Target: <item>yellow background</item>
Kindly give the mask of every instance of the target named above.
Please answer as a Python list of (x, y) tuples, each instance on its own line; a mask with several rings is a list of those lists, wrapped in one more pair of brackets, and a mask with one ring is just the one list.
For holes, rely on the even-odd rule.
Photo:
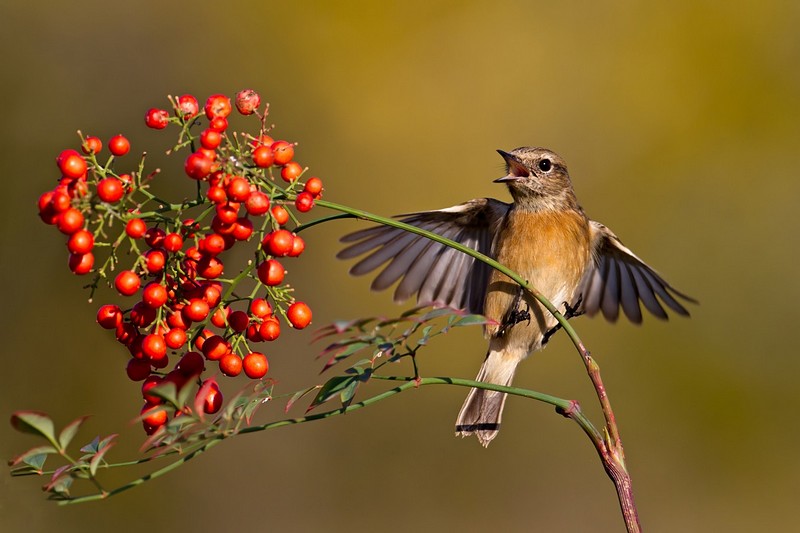
[[(53, 159), (63, 147), (76, 147), (75, 129), (107, 138), (122, 131), (131, 137), (135, 150), (161, 151), (164, 140), (141, 124), (146, 108), (166, 105), (165, 94), (207, 94), (256, 88), (269, 103), (280, 136), (299, 142), (296, 158), (325, 180), (327, 198), (385, 215), (447, 206), (478, 196), (509, 197), (493, 180), (503, 174), (495, 149), (531, 145), (550, 146), (567, 160), (581, 204), (677, 287), (701, 300), (691, 319), (647, 320), (643, 328), (582, 318), (573, 322), (599, 362), (619, 420), (643, 524), (648, 531), (783, 531), (795, 528), (800, 479), (796, 414), (800, 364), (793, 336), (798, 316), (797, 252), (800, 151), (800, 3), (777, 1), (643, 3), (635, 2), (497, 2), (4, 2), (0, 8), (2, 61), (0, 163), (5, 203), (0, 211), (3, 363), (0, 413), (5, 421), (15, 408), (42, 409), (62, 424), (83, 413), (95, 415), (78, 438), (88, 442), (94, 434), (120, 432), (122, 442), (110, 458), (128, 459), (141, 441), (140, 429), (128, 425), (139, 403), (137, 387), (124, 377), (124, 351), (93, 320), (99, 302), (116, 297), (108, 290), (88, 305), (82, 282), (67, 271), (63, 238), (36, 218), (35, 199), (58, 178)], [(618, 531), (623, 528), (612, 486), (582, 432), (545, 405), (512, 398), (508, 403), (503, 431), (487, 451), (472, 440), (454, 440), (452, 425), (466, 390), (434, 387), (415, 391), (345, 417), (233, 439), (169, 475), (106, 502), (66, 508), (46, 502), (39, 488), (43, 479), (0, 477), (0, 531), (477, 531)], [(360, 225), (339, 221), (307, 233), (308, 254), (290, 266), (290, 278), (313, 307), (316, 327), (337, 319), (399, 312), (387, 294), (370, 294), (367, 280), (348, 277), (347, 264), (334, 260), (338, 236)], [(581, 402), (593, 417), (598, 415), (582, 364), (562, 334), (521, 367), (516, 384)], [(424, 374), (474, 377), (485, 350), (477, 328), (439, 338), (422, 357)], [(289, 387), (320, 381), (307, 335), (289, 334), (268, 348), (274, 375)], [(37, 442), (0, 424), (0, 453), (5, 459)], [(182, 191), (191, 186), (175, 166), (160, 178)], [(132, 473), (112, 474), (112, 484)]]

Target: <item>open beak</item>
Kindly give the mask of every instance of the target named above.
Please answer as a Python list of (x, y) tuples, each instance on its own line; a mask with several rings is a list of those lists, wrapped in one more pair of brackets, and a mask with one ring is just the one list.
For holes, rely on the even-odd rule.
[(496, 150), (506, 162), (508, 175), (494, 180), (495, 183), (505, 183), (524, 180), (530, 176), (530, 173), (523, 163), (513, 154), (500, 150)]

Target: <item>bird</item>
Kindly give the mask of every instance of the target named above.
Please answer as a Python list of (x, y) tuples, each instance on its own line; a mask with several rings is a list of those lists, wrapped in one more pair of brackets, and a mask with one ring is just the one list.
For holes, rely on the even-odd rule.
[[(669, 318), (665, 307), (679, 315), (690, 316), (684, 302), (698, 302), (670, 286), (663, 277), (631, 251), (608, 227), (587, 217), (577, 200), (565, 161), (553, 151), (543, 147), (522, 147), (509, 151), (497, 150), (505, 164), (506, 174), (493, 182), (506, 185), (513, 200), (509, 203), (492, 198), (478, 198), (447, 208), (396, 216), (400, 221), (453, 240), (492, 258), (517, 273), (570, 318), (583, 314), (593, 316), (599, 313), (612, 323), (622, 314), (637, 325), (643, 321), (642, 306), (659, 320)], [(380, 269), (370, 288), (383, 291), (397, 282), (393, 299), (400, 304), (415, 295), (420, 305), (448, 306), (487, 317), (484, 332), (489, 348), (475, 381), (510, 386), (519, 363), (531, 354), (544, 348), (551, 334), (557, 330), (558, 321), (533, 296), (501, 272), (453, 248), (399, 228), (381, 225), (349, 233), (340, 239), (346, 245), (336, 256), (342, 260), (365, 256), (349, 269), (352, 275), (364, 275)], [(485, 448), (498, 435), (507, 394), (472, 387), (456, 420), (456, 436), (475, 436)]]

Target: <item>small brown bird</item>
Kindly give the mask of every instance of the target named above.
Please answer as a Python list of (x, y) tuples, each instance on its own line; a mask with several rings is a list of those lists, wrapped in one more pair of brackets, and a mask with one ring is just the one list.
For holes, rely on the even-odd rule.
[[(620, 306), (628, 319), (637, 324), (642, 322), (640, 303), (657, 318), (668, 319), (662, 303), (680, 315), (690, 315), (677, 298), (697, 303), (668, 284), (663, 278), (628, 249), (606, 226), (587, 218), (578, 202), (563, 158), (546, 148), (521, 147), (510, 152), (498, 151), (505, 161), (507, 174), (494, 182), (507, 184), (514, 202), (510, 204), (491, 198), (476, 199), (445, 209), (403, 215), (402, 221), (449, 238), (493, 258), (519, 274), (556, 306), (562, 306), (567, 317), (600, 312), (611, 322), (618, 320)], [(416, 294), (419, 303), (448, 305), (486, 316), (494, 322), (484, 328), (489, 341), (488, 352), (476, 380), (510, 386), (518, 364), (531, 353), (543, 348), (558, 322), (543, 306), (508, 277), (465, 254), (415, 234), (387, 226), (377, 226), (343, 236), (342, 242), (352, 243), (339, 253), (338, 258), (350, 258), (370, 253), (349, 271), (356, 276), (366, 274), (389, 262), (372, 283), (372, 290), (384, 290), (400, 279), (393, 298), (399, 303)], [(456, 421), (456, 435), (476, 435), (482, 445), (487, 446), (499, 431), (506, 394), (482, 389), (471, 389)]]

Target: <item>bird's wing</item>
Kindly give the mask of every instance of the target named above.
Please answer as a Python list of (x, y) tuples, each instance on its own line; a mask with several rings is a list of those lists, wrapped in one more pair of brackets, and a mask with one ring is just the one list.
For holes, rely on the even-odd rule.
[[(486, 290), (491, 267), (461, 252), (416, 234), (392, 227), (381, 225), (345, 235), (340, 241), (350, 244), (336, 255), (342, 260), (368, 254), (350, 269), (350, 274), (363, 275), (385, 266), (373, 281), (371, 289), (384, 290), (400, 279), (394, 294), (394, 300), (401, 303), (417, 293), (417, 301), (422, 304), (441, 304), (464, 309), (472, 313), (482, 313)], [(399, 215), (402, 222), (430, 231), (469, 247), (487, 256), (493, 256), (493, 244), (511, 205), (491, 198), (481, 198), (441, 210)]]
[(580, 308), (591, 316), (601, 311), (605, 318), (613, 323), (618, 319), (620, 306), (630, 322), (638, 324), (642, 322), (641, 302), (648, 311), (658, 318), (667, 319), (667, 314), (662, 304), (681, 315), (688, 316), (689, 313), (679, 299), (694, 303), (696, 301), (673, 288), (654, 270), (623, 245), (614, 233), (599, 222), (591, 221), (592, 247), (593, 258), (584, 275), (576, 295), (582, 297)]

